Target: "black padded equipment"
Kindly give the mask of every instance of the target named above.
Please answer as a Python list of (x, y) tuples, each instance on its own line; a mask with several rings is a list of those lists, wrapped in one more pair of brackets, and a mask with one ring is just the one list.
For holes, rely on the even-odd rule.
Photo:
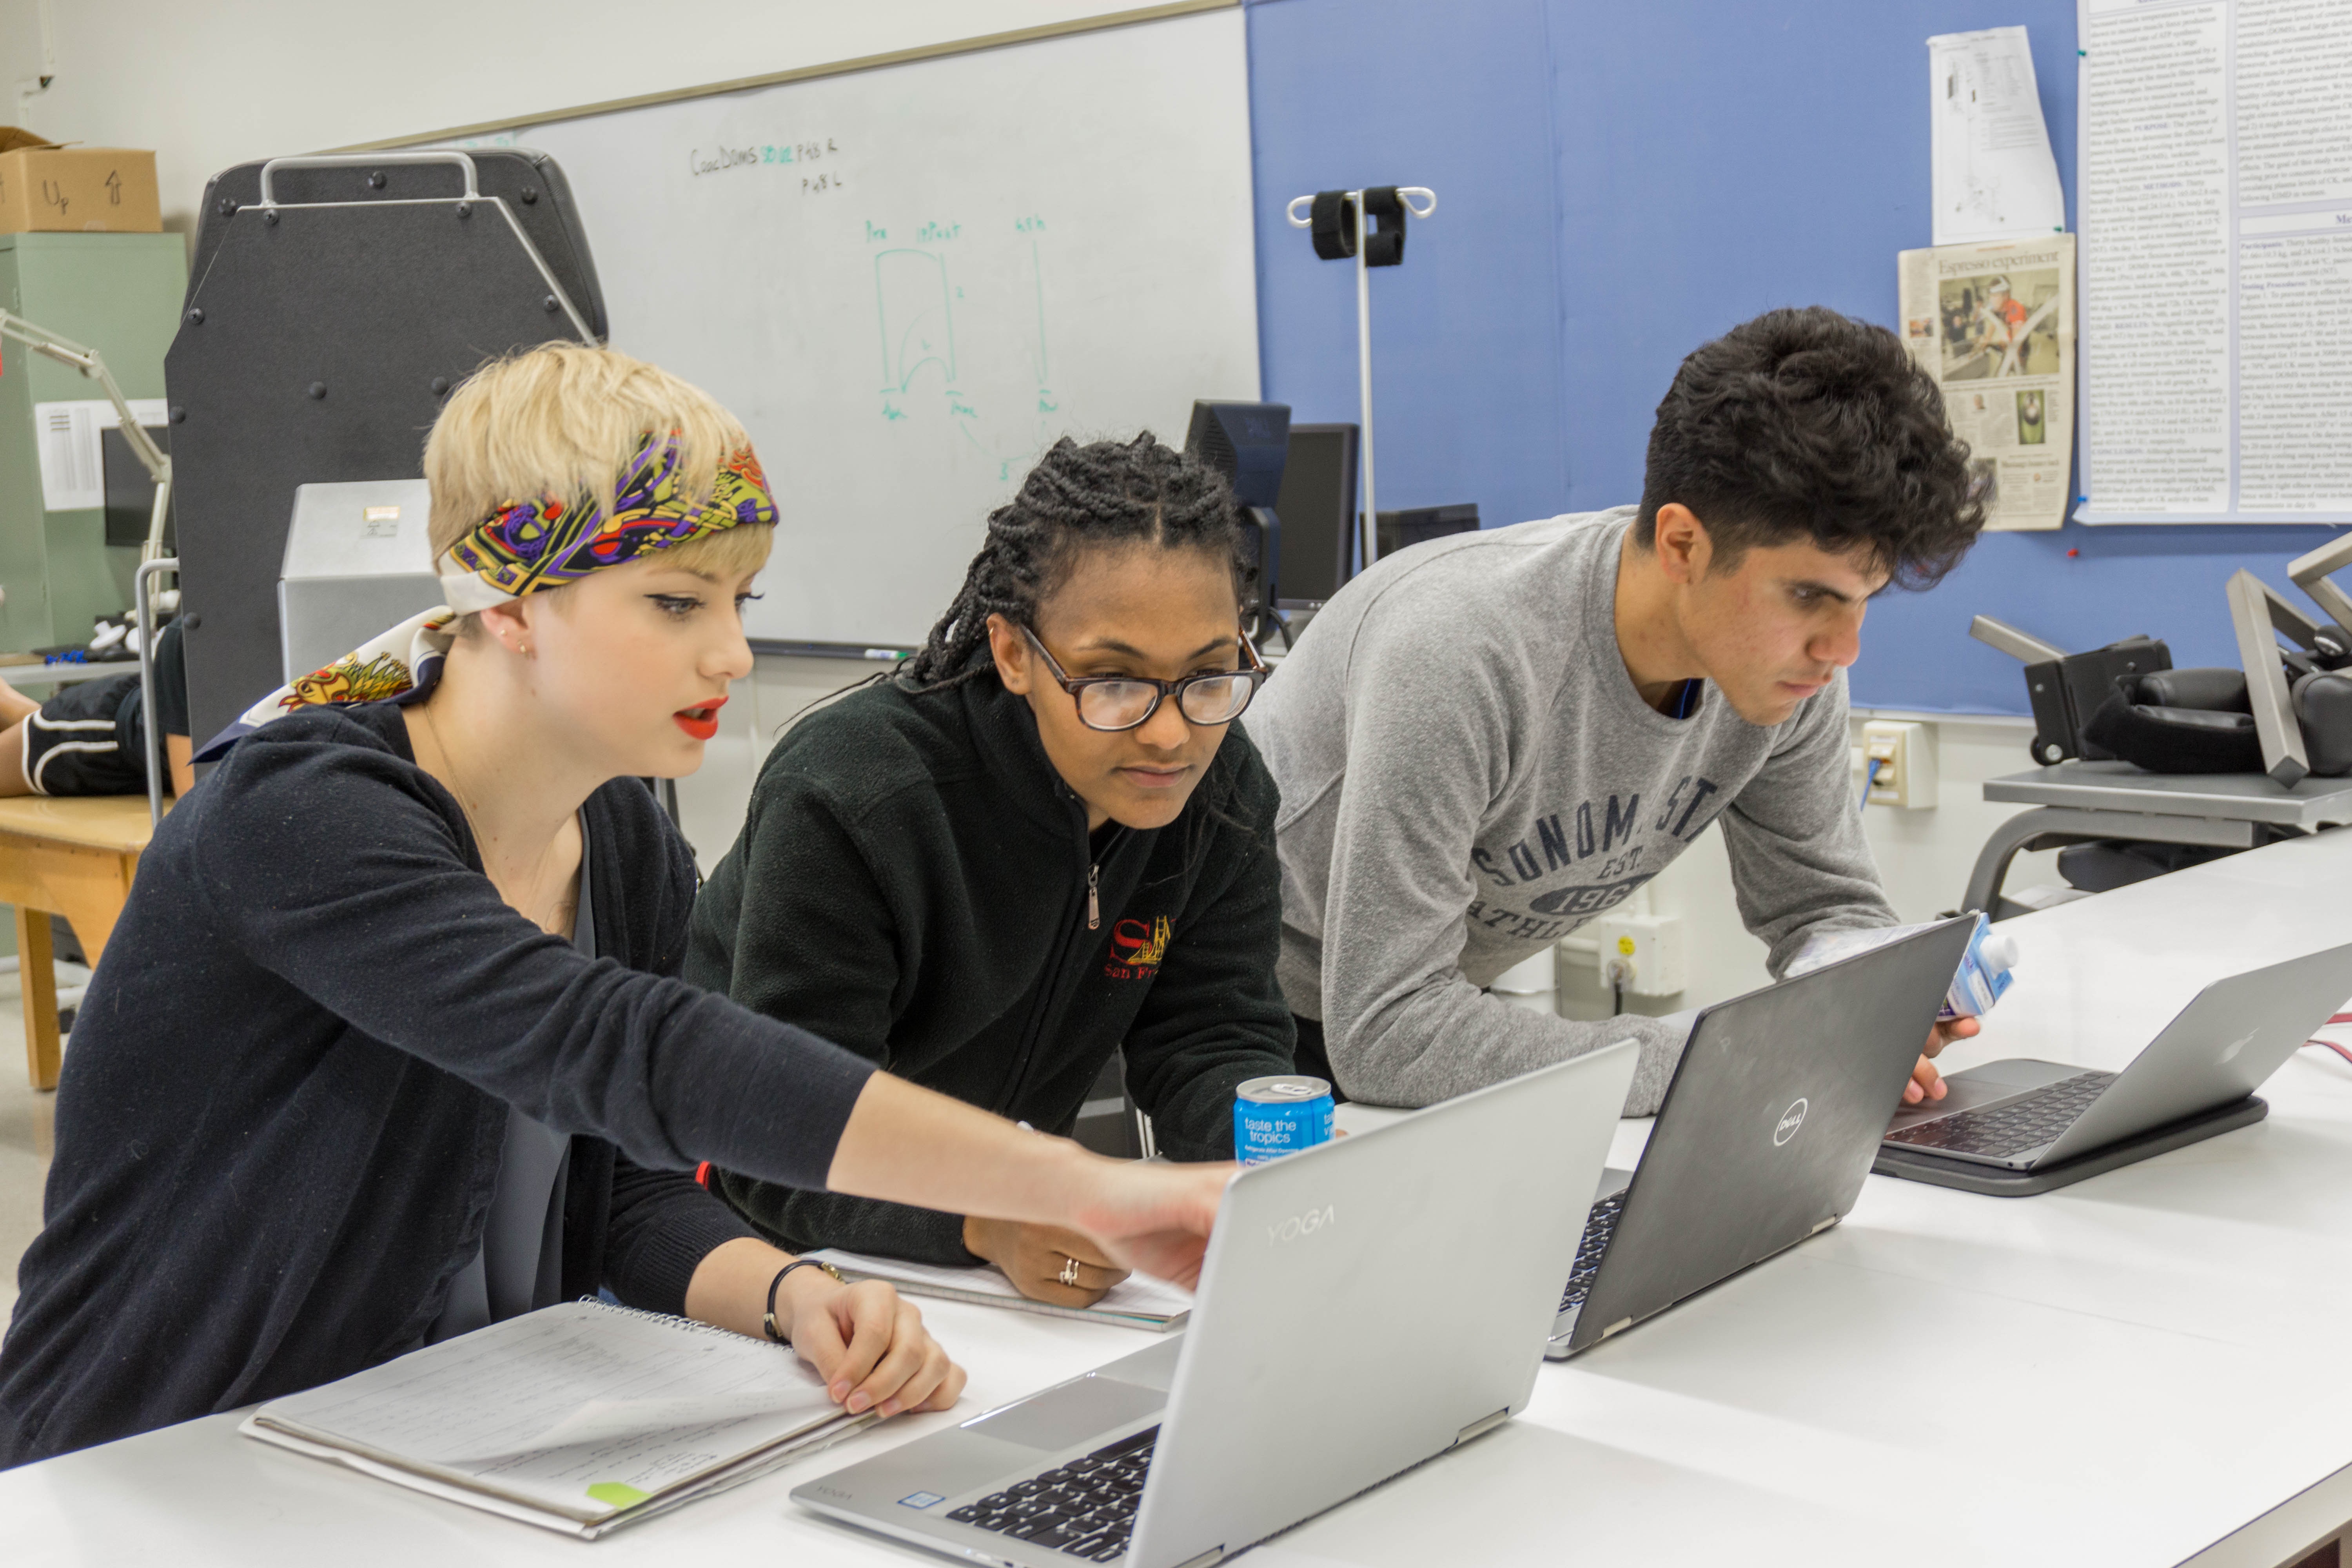
[(475, 153), (478, 198), (461, 202), (462, 171), (452, 165), (407, 164), (280, 170), (273, 177), (274, 207), (258, 205), (260, 163), (233, 168), (210, 182), (184, 316), (166, 363), (192, 724), (200, 744), (282, 681), (276, 591), (295, 491), (299, 484), (418, 477), (425, 438), (448, 390), (493, 355), (577, 334), (549, 278), (600, 338), (605, 313), (561, 171), (544, 156), (515, 149)]
[(2352, 771), (2352, 675), (2320, 668), (2298, 677), (2291, 689), (2293, 709), (2302, 731), (2311, 773), (2318, 776), (2340, 776)]
[[(2261, 746), (2243, 672), (2232, 668), (2160, 670), (2118, 678), (2111, 693), (2083, 729), (2084, 741), (2150, 772), (2170, 773), (2263, 773)], [(2300, 666), (2291, 687), (2292, 705), (2314, 776), (2340, 776), (2352, 772), (2352, 674), (2307, 665)]]
[[(565, 176), (551, 157), (527, 148), (472, 149), (478, 194), (504, 200), (599, 341), (608, 335), (601, 290), (589, 247)], [(380, 167), (359, 165), (280, 169), (272, 178), (272, 196), (280, 205), (454, 198), (463, 194), (462, 172), (451, 163), (398, 163), (396, 152)], [(206, 183), (187, 300), (190, 304), (229, 226), (219, 221), (259, 202), (261, 161), (241, 164), (215, 175)]]
[(2244, 672), (2230, 668), (2198, 668), (2158, 670), (2137, 677), (2132, 701), (2166, 708), (2202, 710), (2251, 715), (2252, 710)]
[(1316, 194), (1309, 209), (1310, 236), (1317, 257), (1328, 260), (1352, 258), (1356, 253), (1356, 205), (1343, 191), (1326, 191)]
[(1408, 211), (1396, 187), (1369, 187), (1362, 192), (1365, 216), (1374, 224), (1374, 232), (1367, 234), (1364, 244), (1364, 264), (1368, 268), (1401, 265), (1403, 257)]
[(2260, 742), (2252, 713), (2233, 713), (2134, 702), (2131, 693), (2133, 682), (2127, 677), (2095, 712), (2082, 732), (2084, 742), (2155, 773), (2262, 773)]

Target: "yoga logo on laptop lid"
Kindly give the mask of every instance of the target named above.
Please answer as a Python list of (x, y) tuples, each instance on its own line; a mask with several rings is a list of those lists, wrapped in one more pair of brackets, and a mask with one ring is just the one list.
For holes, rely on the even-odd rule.
[(1773, 1143), (1777, 1147), (1785, 1145), (1792, 1139), (1800, 1129), (1809, 1110), (1809, 1100), (1805, 1098), (1799, 1098), (1781, 1115), (1773, 1132)]
[(1269, 1242), (1292, 1242), (1336, 1224), (1336, 1206), (1328, 1205), (1319, 1209), (1312, 1209), (1266, 1226)]

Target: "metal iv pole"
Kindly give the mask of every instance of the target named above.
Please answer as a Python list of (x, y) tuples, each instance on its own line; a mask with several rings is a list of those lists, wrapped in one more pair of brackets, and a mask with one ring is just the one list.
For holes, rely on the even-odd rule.
[(1369, 568), (1377, 558), (1369, 268), (1402, 264), (1407, 216), (1425, 219), (1434, 212), (1435, 193), (1426, 187), (1370, 187), (1353, 191), (1328, 191), (1297, 197), (1289, 203), (1286, 213), (1292, 226), (1311, 230), (1317, 255), (1325, 259), (1355, 259), (1356, 268), (1360, 362), (1361, 511), (1359, 520), (1360, 568)]

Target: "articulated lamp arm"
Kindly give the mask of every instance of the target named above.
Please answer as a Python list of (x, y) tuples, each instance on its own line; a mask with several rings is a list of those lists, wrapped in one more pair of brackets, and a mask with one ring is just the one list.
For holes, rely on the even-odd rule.
[(81, 344), (5, 310), (0, 310), (0, 338), (12, 339), (49, 358), (79, 370), (83, 375), (97, 381), (115, 408), (126, 442), (158, 486), (149, 537), (142, 550), (142, 560), (152, 561), (162, 555), (162, 531), (167, 511), (172, 475), (171, 461), (135, 418), (125, 397), (98, 351)]

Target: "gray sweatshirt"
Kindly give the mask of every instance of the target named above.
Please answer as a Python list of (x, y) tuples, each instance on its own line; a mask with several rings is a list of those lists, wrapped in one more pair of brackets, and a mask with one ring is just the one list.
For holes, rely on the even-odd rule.
[(1571, 1022), (1516, 1008), (1481, 989), (1503, 972), (1626, 899), (1719, 819), (1744, 924), (1768, 943), (1776, 977), (1811, 931), (1894, 924), (1851, 795), (1846, 689), (1841, 677), (1773, 729), (1743, 721), (1709, 684), (1685, 719), (1661, 715), (1639, 697), (1615, 641), (1613, 609), (1619, 552), (1632, 507), (1461, 535), (1407, 550), (1353, 580), (1316, 617), (1251, 710), (1251, 732), (1282, 791), (1276, 828), (1285, 900), (1279, 982), (1293, 1010), (1323, 1022), (1328, 1053), (1346, 1093), (1379, 1104), (1422, 1106), (1626, 1038), (1643, 1047), (1626, 1113), (1654, 1112), (1687, 1035), (1687, 1018)]

